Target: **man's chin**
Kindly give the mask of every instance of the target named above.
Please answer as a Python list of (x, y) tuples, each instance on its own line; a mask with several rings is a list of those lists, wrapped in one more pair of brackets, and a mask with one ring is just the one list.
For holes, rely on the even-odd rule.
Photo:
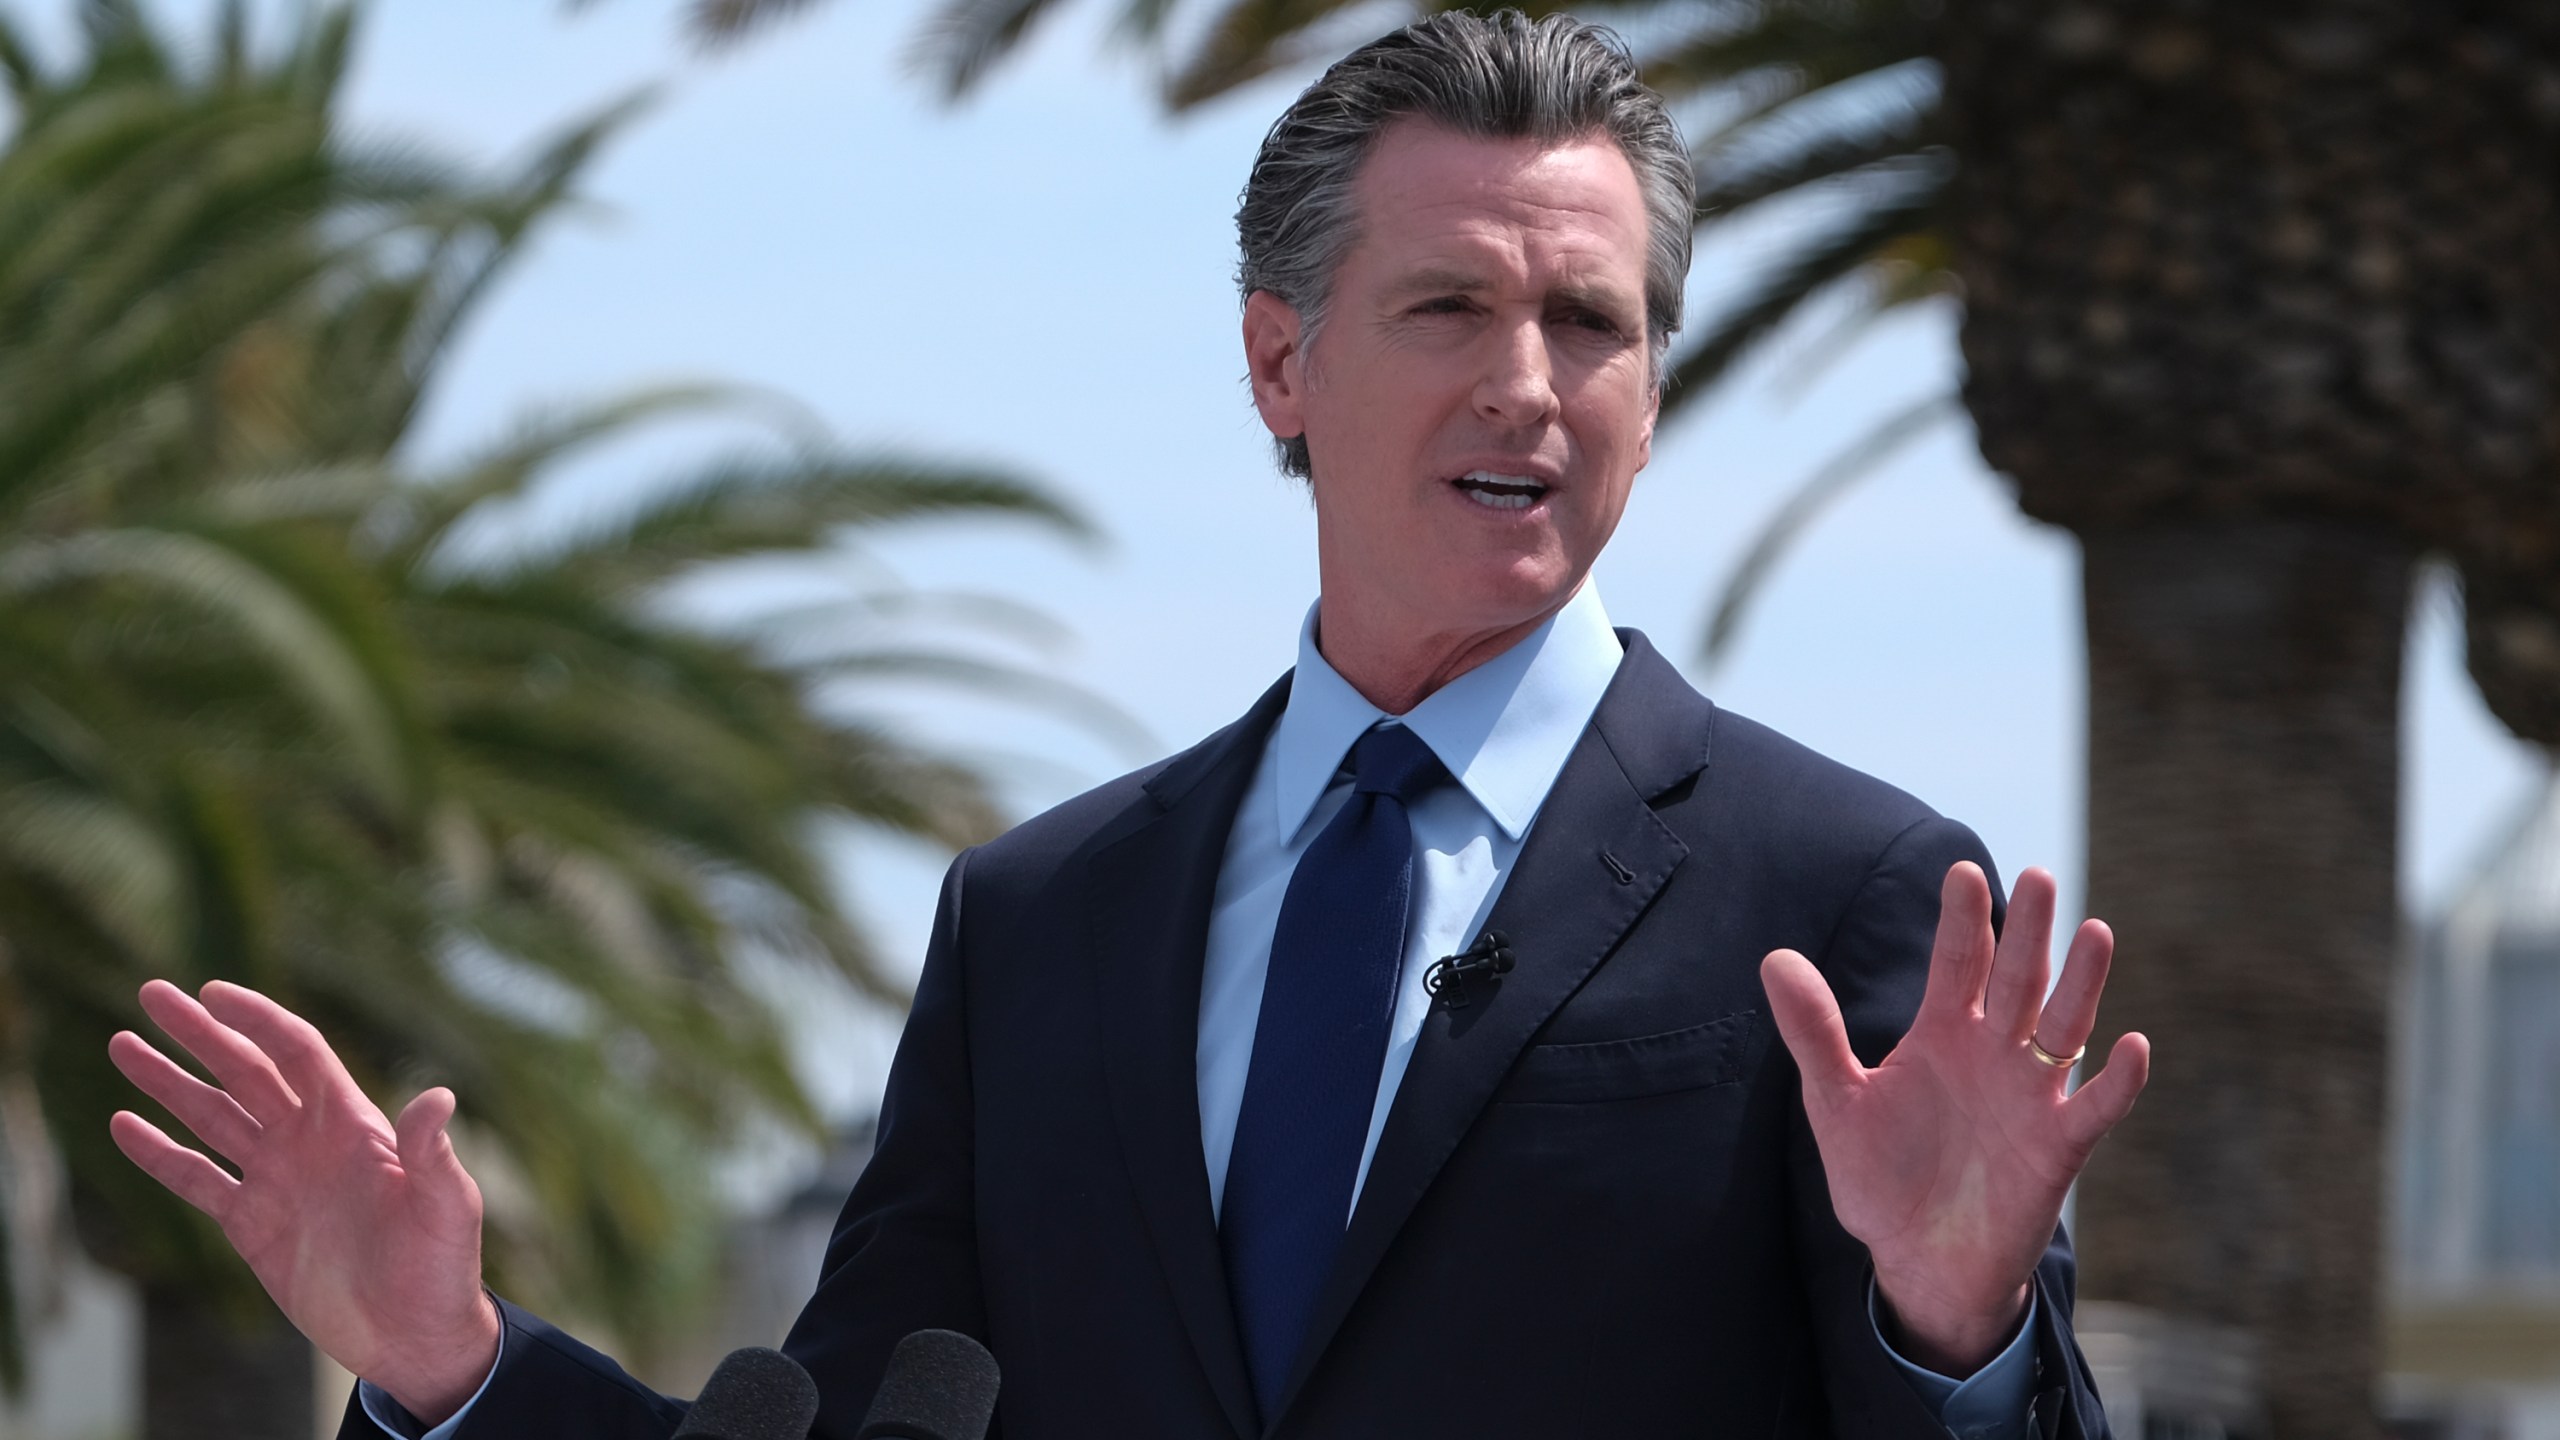
[(1460, 561), (1446, 555), (1438, 565), (1413, 565), (1374, 551), (1348, 573), (1337, 573), (1333, 579), (1350, 583), (1327, 588), (1328, 603), (1351, 605), (1370, 618), (1361, 629), (1413, 638), (1478, 640), (1535, 626), (1564, 606), (1581, 584), (1588, 569), (1571, 567), (1549, 546), (1535, 553), (1477, 554)]

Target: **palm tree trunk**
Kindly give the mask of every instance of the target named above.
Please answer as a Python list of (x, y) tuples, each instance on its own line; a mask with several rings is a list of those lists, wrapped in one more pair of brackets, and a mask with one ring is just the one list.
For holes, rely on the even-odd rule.
[(143, 1289), (143, 1440), (311, 1440), (315, 1432), (315, 1369), (310, 1343), (269, 1305), (244, 1317), (236, 1309), (209, 1304), (197, 1291), (148, 1284)]
[(2400, 668), (2414, 555), (2410, 544), (2380, 528), (2331, 521), (2256, 519), (2160, 523), (2084, 534), (2084, 595), (2090, 681), (2090, 910), (2117, 927), (2119, 953), (2096, 1046), (2135, 1028), (2153, 1038), (2157, 1059), (2150, 1090), (2086, 1172), (2077, 1205), (2087, 1295), (2239, 1328), (2256, 1339), (2271, 1440), (2380, 1440), (2376, 1408), (2387, 983), (2396, 945)]

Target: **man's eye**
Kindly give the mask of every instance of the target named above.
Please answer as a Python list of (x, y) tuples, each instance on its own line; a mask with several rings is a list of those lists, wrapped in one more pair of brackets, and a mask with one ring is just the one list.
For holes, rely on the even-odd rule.
[(1621, 327), (1608, 316), (1592, 311), (1574, 311), (1568, 318), (1571, 324), (1596, 333), (1613, 336), (1621, 334)]
[(1443, 296), (1424, 301), (1414, 307), (1414, 313), (1421, 314), (1443, 315), (1464, 313), (1471, 306), (1463, 296)]

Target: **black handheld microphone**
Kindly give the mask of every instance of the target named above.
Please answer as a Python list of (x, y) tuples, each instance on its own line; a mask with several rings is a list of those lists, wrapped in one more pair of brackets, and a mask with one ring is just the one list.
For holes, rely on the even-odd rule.
[(735, 1350), (720, 1362), (672, 1440), (806, 1440), (820, 1404), (816, 1387), (803, 1367), (775, 1349), (752, 1347)]
[(925, 1329), (906, 1335), (892, 1351), (880, 1388), (854, 1440), (984, 1440), (995, 1407), (1000, 1381), (998, 1365), (990, 1353), (970, 1337), (949, 1330)]

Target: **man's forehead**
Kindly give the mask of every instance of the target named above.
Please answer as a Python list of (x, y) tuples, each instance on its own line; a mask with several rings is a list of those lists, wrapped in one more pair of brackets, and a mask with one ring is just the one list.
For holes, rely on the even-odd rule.
[(1647, 228), (1642, 193), (1624, 152), (1603, 133), (1549, 141), (1526, 137), (1482, 137), (1408, 119), (1390, 127), (1364, 163), (1354, 185), (1361, 232), (1388, 232), (1403, 240), (1452, 250), (1473, 264), (1472, 251), (1524, 234), (1602, 243), (1642, 242)]
[(1534, 284), (1632, 297), (1641, 287), (1649, 238), (1640, 201), (1631, 184), (1623, 194), (1585, 174), (1559, 183), (1481, 186), (1447, 175), (1417, 177), (1407, 186), (1383, 185), (1364, 199), (1350, 262), (1374, 284), (1394, 292), (1464, 292)]

